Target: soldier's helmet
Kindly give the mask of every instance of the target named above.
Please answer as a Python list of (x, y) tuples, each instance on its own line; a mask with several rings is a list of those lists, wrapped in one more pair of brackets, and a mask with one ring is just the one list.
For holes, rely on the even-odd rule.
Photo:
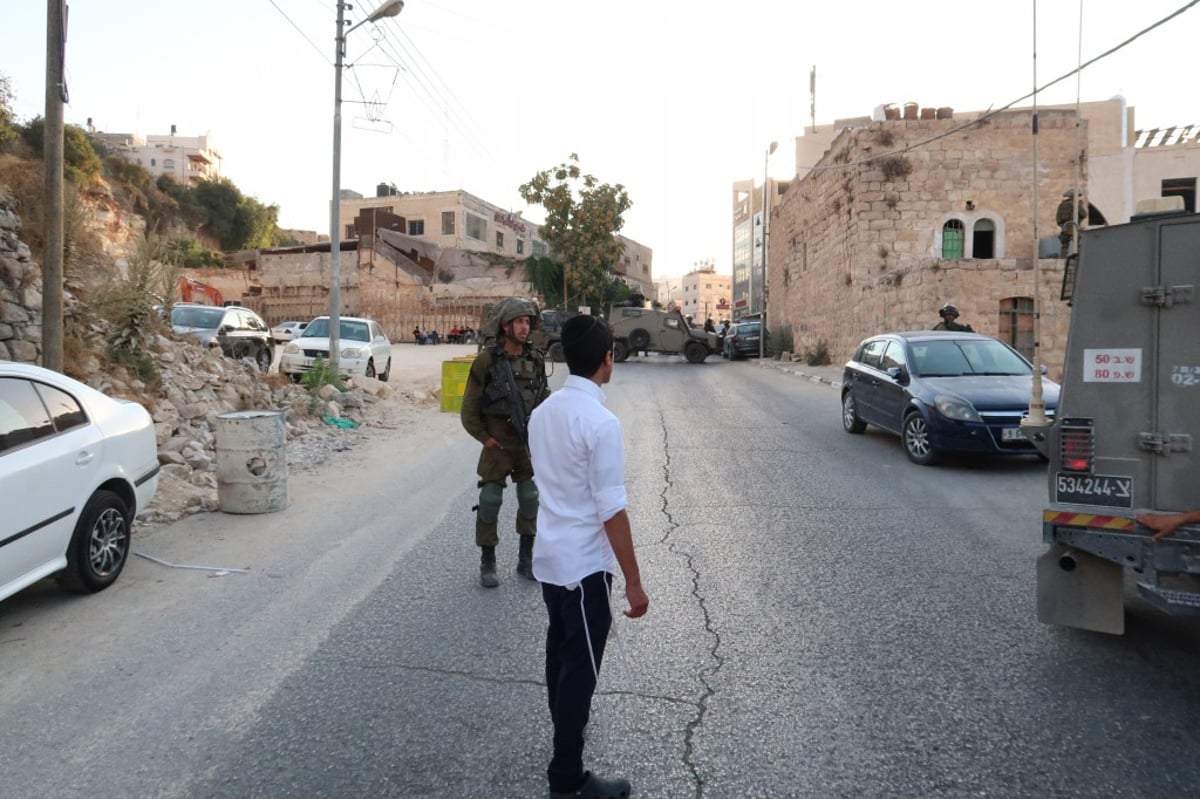
[(540, 312), (536, 303), (532, 300), (519, 297), (510, 297), (503, 300), (493, 309), (490, 323), (491, 331), (498, 335), (502, 333), (501, 326), (508, 323), (517, 318), (524, 316), (530, 317), (531, 330), (537, 329), (541, 321)]
[(949, 315), (954, 317), (958, 317), (961, 315), (958, 308), (954, 304), (946, 303), (939, 310), (938, 314), (944, 318)]

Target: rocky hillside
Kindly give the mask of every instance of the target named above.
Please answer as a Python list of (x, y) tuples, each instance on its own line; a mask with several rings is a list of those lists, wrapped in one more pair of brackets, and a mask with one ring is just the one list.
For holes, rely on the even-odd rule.
[[(256, 409), (286, 410), (289, 468), (305, 468), (322, 462), (332, 452), (350, 447), (375, 426), (389, 425), (412, 410), (428, 409), (439, 400), (436, 385), (414, 383), (398, 391), (376, 380), (353, 380), (346, 392), (327, 385), (314, 393), (277, 375), (263, 375), (252, 362), (235, 360), (193, 343), (175, 340), (165, 333), (143, 336), (142, 370), (152, 376), (143, 379), (110, 359), (106, 345), (113, 332), (106, 320), (79, 314), (77, 319), (87, 319), (86, 329), (74, 329), (63, 371), (111, 396), (133, 399), (144, 404), (154, 417), (162, 474), (158, 497), (139, 517), (146, 522), (171, 521), (186, 513), (217, 509), (215, 430), (220, 413)], [(11, 197), (0, 194), (0, 358), (32, 363), (41, 362), (42, 280), (41, 270), (20, 236), (21, 222)], [(67, 314), (82, 301), (68, 294)]]

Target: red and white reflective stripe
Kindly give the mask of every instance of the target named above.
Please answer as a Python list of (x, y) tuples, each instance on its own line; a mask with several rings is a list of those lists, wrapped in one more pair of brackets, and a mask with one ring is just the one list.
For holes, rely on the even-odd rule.
[(1043, 522), (1069, 526), (1083, 527), (1118, 530), (1135, 530), (1135, 521), (1131, 518), (1079, 513), (1061, 512), (1050, 510), (1044, 510), (1043, 517)]

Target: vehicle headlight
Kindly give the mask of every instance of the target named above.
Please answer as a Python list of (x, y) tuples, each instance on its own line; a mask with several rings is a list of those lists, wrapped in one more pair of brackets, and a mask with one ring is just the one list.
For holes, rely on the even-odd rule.
[(946, 418), (959, 421), (980, 422), (981, 420), (977, 412), (971, 404), (959, 398), (942, 395), (935, 397), (934, 404), (940, 414)]
[(340, 352), (340, 357), (357, 359), (362, 358), (366, 354), (364, 350), (358, 347), (344, 347)]
[(299, 346), (293, 342), (289, 342), (284, 348), (284, 353), (289, 354), (298, 354), (300, 350)]

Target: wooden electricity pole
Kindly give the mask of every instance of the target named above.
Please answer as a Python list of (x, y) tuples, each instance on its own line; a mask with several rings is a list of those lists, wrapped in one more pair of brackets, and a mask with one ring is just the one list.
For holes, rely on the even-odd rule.
[(44, 231), (45, 251), (43, 257), (42, 366), (61, 373), (63, 366), (64, 215), (63, 184), (64, 143), (63, 107), (68, 97), (64, 77), (66, 26), (66, 0), (47, 0), (46, 79), (45, 90), (44, 149)]

